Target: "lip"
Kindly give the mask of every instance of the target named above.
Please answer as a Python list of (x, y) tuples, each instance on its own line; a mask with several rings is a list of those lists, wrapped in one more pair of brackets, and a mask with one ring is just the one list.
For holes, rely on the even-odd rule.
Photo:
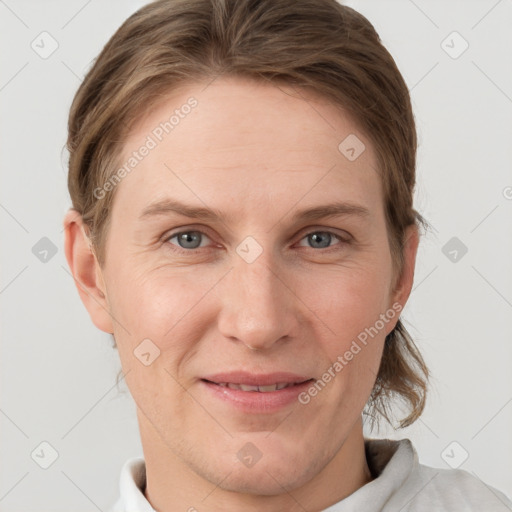
[(232, 371), (234, 372), (219, 373), (203, 377), (203, 379), (216, 383), (230, 383), (254, 385), (269, 385), (280, 382), (289, 383), (300, 383), (310, 379), (313, 377), (286, 372), (278, 372), (263, 374), (257, 374), (241, 371)]
[[(268, 374), (252, 374), (245, 372), (229, 372), (205, 377), (200, 380), (200, 384), (209, 396), (245, 413), (262, 414), (269, 414), (277, 412), (290, 405), (298, 402), (298, 395), (309, 387), (314, 380), (310, 377), (286, 372), (280, 372)], [(295, 384), (285, 388), (270, 392), (244, 391), (221, 386), (217, 383), (232, 383), (254, 385), (268, 385), (287, 382)]]

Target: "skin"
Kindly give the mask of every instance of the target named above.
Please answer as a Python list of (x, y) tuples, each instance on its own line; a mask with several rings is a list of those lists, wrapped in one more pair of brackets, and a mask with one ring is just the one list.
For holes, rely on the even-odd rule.
[[(72, 209), (65, 216), (66, 255), (83, 302), (97, 328), (114, 334), (127, 384), (136, 403), (147, 474), (146, 496), (156, 510), (261, 511), (318, 511), (338, 502), (372, 480), (365, 457), (361, 414), (375, 381), (386, 335), (395, 327), (398, 314), (307, 404), (294, 403), (273, 414), (246, 414), (206, 394), (199, 379), (211, 373), (238, 369), (256, 373), (290, 371), (319, 379), (338, 357), (346, 352), (354, 339), (396, 303), (404, 307), (411, 291), (418, 240), (417, 228), (410, 227), (404, 247), (405, 265), (395, 288), (392, 262), (387, 236), (381, 185), (372, 144), (345, 112), (309, 92), (233, 78), (221, 78), (208, 85), (194, 84), (172, 92), (158, 107), (140, 120), (125, 142), (122, 162), (143, 143), (152, 130), (192, 96), (198, 100), (197, 107), (117, 185), (106, 243), (106, 260), (101, 268), (84, 234), (80, 215)], [(168, 196), (195, 206), (214, 208), (227, 216), (224, 222), (198, 220), (170, 213), (140, 220), (140, 214), (151, 202)], [(292, 218), (298, 210), (335, 201), (349, 201), (368, 208), (368, 217), (347, 216), (295, 223)], [(355, 161), (349, 161), (337, 148), (348, 134), (356, 134), (367, 148)], [(147, 367), (133, 354), (136, 347), (147, 337), (159, 348), (161, 354)], [(235, 250), (248, 235), (255, 239), (263, 251), (253, 263), (246, 262)], [(244, 466), (236, 455), (247, 442), (254, 444), (263, 456), (253, 467)], [(174, 233), (200, 230), (196, 246), (180, 244)], [(307, 235), (327, 232), (334, 235), (321, 245)]]

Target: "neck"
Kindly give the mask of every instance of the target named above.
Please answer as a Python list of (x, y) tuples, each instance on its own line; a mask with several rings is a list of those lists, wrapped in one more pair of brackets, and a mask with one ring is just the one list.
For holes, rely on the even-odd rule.
[(140, 429), (146, 464), (146, 483), (145, 496), (155, 510), (161, 511), (176, 510), (195, 512), (204, 508), (211, 512), (233, 512), (241, 510), (248, 512), (258, 512), (262, 510), (269, 512), (286, 512), (320, 511), (342, 500), (370, 481), (371, 474), (366, 460), (361, 418), (355, 423), (342, 446), (332, 459), (310, 480), (303, 485), (293, 489), (284, 489), (280, 495), (258, 495), (222, 489), (223, 476), (219, 476), (219, 482), (212, 482), (203, 478), (191, 469), (186, 463), (166, 446), (150, 425), (139, 418)]

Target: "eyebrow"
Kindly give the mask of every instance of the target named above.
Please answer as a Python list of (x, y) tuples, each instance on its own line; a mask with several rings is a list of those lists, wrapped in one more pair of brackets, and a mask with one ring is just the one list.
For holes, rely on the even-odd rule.
[[(159, 216), (164, 216), (175, 213), (182, 216), (205, 221), (223, 221), (227, 217), (217, 210), (212, 208), (198, 207), (185, 204), (175, 199), (168, 198), (153, 203), (147, 206), (142, 212), (139, 219), (144, 219)], [(364, 206), (350, 202), (336, 202), (303, 209), (296, 212), (292, 218), (293, 221), (310, 221), (335, 217), (353, 217), (368, 218), (371, 214), (369, 209)]]

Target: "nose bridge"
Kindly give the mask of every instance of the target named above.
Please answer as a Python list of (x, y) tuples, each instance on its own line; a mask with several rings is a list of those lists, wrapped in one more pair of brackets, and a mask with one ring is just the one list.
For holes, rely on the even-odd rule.
[(224, 299), (219, 328), (225, 336), (232, 339), (236, 338), (252, 349), (261, 349), (268, 348), (285, 336), (292, 334), (294, 318), (292, 314), (293, 294), (283, 283), (284, 278), (279, 275), (278, 267), (273, 260), (270, 250), (263, 252), (253, 261), (237, 255), (234, 259), (234, 267), (223, 290)]

